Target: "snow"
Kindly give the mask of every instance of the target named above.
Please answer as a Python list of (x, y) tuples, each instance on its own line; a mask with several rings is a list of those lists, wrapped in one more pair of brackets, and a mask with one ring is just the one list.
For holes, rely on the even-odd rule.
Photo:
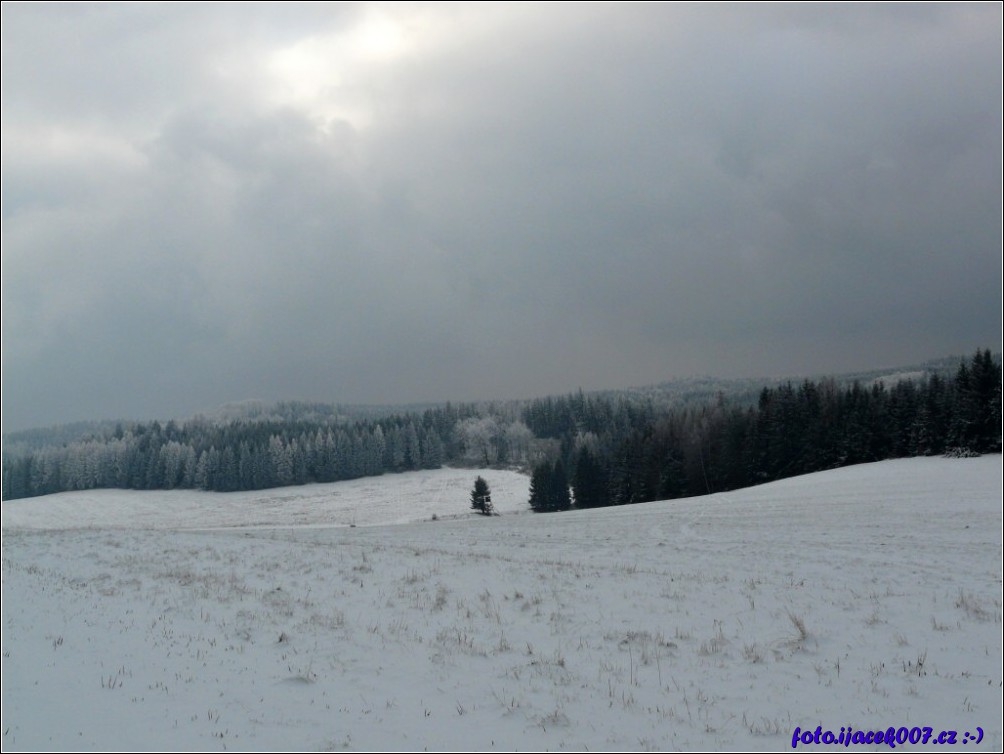
[[(791, 750), (792, 730), (923, 728), (985, 734), (976, 751), (1003, 747), (1001, 458), (972, 459), (904, 459), (829, 471), (726, 494), (618, 508), (536, 515), (526, 512), (527, 478), (507, 472), (443, 470), (252, 493), (91, 491), (3, 503), (3, 749), (155, 750), (374, 749), (490, 750), (711, 749)], [(469, 491), (478, 472), (489, 481), (500, 517), (469, 514)]]
[[(164, 529), (192, 529), (275, 526), (357, 526), (407, 523), (438, 518), (468, 517), (474, 515), (470, 510), (470, 495), (477, 472), (464, 469), (441, 469), (365, 478), (344, 482), (298, 486), (266, 490), (223, 493), (186, 490), (131, 491), (105, 489), (56, 494), (38, 498), (12, 500), (3, 504), (3, 526), (22, 529), (125, 528)], [(493, 503), (499, 513), (511, 513), (527, 509), (527, 477), (512, 471), (492, 471), (490, 482)]]

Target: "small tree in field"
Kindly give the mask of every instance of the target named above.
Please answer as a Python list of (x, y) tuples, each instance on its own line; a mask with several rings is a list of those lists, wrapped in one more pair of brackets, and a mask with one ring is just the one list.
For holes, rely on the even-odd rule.
[(475, 482), (474, 487), (471, 493), (471, 508), (480, 513), (487, 516), (493, 515), (494, 509), (491, 500), (491, 494), (488, 484), (482, 477), (478, 476)]

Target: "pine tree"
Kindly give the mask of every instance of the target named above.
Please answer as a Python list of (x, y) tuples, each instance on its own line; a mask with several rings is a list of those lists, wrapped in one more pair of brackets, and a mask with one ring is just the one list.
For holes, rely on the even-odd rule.
[(562, 463), (560, 459), (552, 465), (548, 462), (544, 462), (535, 467), (531, 477), (529, 505), (536, 512), (549, 512), (565, 510), (571, 508), (571, 497), (567, 477)]
[(587, 508), (603, 506), (608, 504), (608, 480), (605, 471), (587, 447), (583, 446), (579, 452), (572, 483), (575, 497), (575, 504), (577, 508)]
[(493, 515), (494, 511), (493, 505), (491, 501), (491, 493), (487, 482), (479, 475), (475, 482), (474, 487), (471, 493), (471, 508), (480, 513), (487, 516)]
[(534, 467), (531, 477), (529, 492), (529, 505), (534, 512), (546, 512), (550, 510), (550, 482), (552, 474), (552, 465), (545, 461)]
[(562, 461), (559, 459), (555, 464), (551, 475), (550, 486), (550, 510), (559, 511), (568, 510), (571, 506), (571, 498), (568, 480)]
[(442, 464), (444, 453), (443, 444), (439, 436), (434, 429), (430, 427), (423, 433), (421, 451), (423, 468), (430, 469), (440, 468)]
[(970, 388), (973, 393), (975, 408), (970, 427), (972, 442), (976, 451), (981, 453), (1000, 452), (1001, 424), (1001, 367), (995, 363), (989, 349), (977, 352), (971, 361), (970, 374)]

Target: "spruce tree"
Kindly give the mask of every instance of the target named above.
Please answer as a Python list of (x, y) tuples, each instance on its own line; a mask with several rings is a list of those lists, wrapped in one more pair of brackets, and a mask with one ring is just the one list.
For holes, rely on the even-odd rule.
[(587, 508), (603, 506), (608, 504), (608, 480), (605, 471), (587, 447), (583, 446), (579, 452), (572, 484), (574, 491), (576, 508)]
[(542, 462), (535, 467), (531, 477), (529, 505), (536, 512), (549, 512), (565, 510), (571, 508), (571, 498), (568, 481), (563, 465), (560, 459), (553, 464), (549, 462)]
[(973, 394), (974, 411), (970, 424), (970, 433), (974, 450), (981, 453), (1000, 452), (1001, 424), (1001, 366), (995, 363), (989, 349), (977, 352), (972, 360), (970, 370), (970, 389)]
[(490, 490), (487, 482), (479, 475), (475, 482), (474, 487), (471, 493), (471, 508), (480, 513), (487, 516), (493, 515), (494, 509), (491, 500)]
[(531, 477), (529, 492), (529, 504), (534, 512), (546, 512), (550, 510), (549, 503), (549, 496), (552, 467), (549, 462), (544, 461), (534, 467)]
[(557, 511), (561, 511), (568, 510), (571, 506), (571, 498), (568, 480), (562, 461), (559, 459), (555, 464), (551, 475), (550, 486), (550, 510)]

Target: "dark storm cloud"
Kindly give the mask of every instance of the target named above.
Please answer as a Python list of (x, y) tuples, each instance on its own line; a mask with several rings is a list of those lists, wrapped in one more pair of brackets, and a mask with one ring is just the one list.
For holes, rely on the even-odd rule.
[(855, 369), (969, 350), (1000, 342), (1001, 50), (1000, 5), (840, 6), (517, 5), (507, 6), (348, 5), (256, 6), (9, 6), (3, 9), (3, 338), (5, 427), (101, 416), (179, 415), (245, 396), (377, 402), (512, 396), (653, 382), (677, 374), (751, 375)]

